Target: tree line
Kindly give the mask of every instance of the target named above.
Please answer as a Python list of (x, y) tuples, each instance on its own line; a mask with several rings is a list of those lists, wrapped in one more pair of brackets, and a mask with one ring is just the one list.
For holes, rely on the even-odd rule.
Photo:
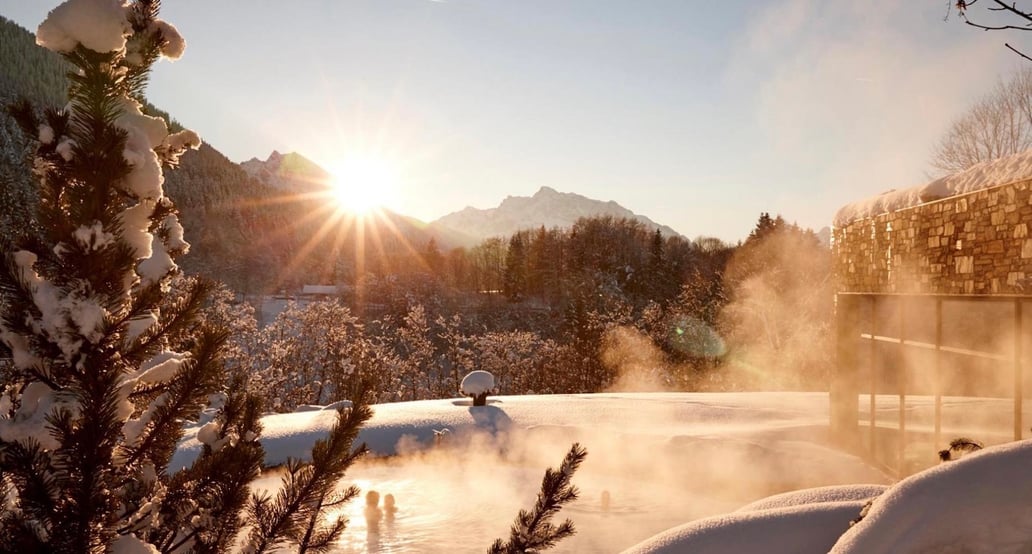
[[(485, 370), (495, 374), (500, 394), (586, 393), (613, 389), (712, 390), (770, 388), (821, 389), (831, 366), (832, 286), (829, 249), (813, 232), (762, 213), (750, 237), (736, 246), (709, 239), (665, 238), (634, 221), (611, 217), (585, 218), (569, 229), (540, 229), (515, 233), (507, 240), (492, 239), (468, 251), (453, 251), (436, 265), (428, 260), (422, 272), (367, 279), (363, 294), (347, 287), (340, 297), (307, 303), (291, 304), (263, 329), (257, 325), (254, 306), (225, 286), (215, 298), (205, 319), (231, 327), (228, 362), (235, 372), (247, 377), (276, 411), (291, 411), (307, 404), (326, 405), (346, 398), (357, 389), (370, 390), (377, 403), (455, 397), (462, 377), (470, 371)], [(477, 258), (461, 272), (449, 272), (445, 259)], [(492, 250), (491, 264), (477, 266), (485, 249)]]

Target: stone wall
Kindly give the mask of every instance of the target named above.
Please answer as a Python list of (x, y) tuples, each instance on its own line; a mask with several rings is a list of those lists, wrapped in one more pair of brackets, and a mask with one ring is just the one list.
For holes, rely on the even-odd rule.
[(968, 193), (873, 217), (854, 221), (833, 231), (834, 267), (839, 291), (852, 292), (976, 294), (1032, 294), (1032, 237), (1029, 232), (1032, 225), (1032, 179)]

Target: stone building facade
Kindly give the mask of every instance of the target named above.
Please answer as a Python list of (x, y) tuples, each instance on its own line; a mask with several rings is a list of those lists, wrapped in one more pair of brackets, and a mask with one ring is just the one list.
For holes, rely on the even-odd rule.
[(839, 290), (843, 292), (970, 294), (1032, 294), (1032, 179), (984, 189), (850, 222), (833, 230), (833, 262)]

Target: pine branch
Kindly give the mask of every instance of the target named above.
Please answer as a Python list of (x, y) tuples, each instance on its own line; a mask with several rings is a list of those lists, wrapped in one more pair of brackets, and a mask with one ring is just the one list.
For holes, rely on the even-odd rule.
[(319, 534), (318, 545), (315, 533), (308, 533), (313, 518), (322, 518), (325, 499), (352, 464), (367, 451), (364, 444), (352, 449), (360, 428), (372, 415), (372, 409), (356, 400), (351, 408), (345, 408), (338, 411), (337, 421), (326, 439), (318, 440), (312, 448), (312, 462), (304, 463), (293, 459), (289, 460), (281, 489), (274, 500), (259, 495), (253, 498), (249, 521), (253, 529), (248, 541), (248, 551), (257, 554), (288, 543), (295, 543), (301, 551), (312, 548), (319, 549), (319, 544), (332, 542), (345, 527), (334, 525), (328, 529), (333, 532)]
[[(0, 473), (5, 483), (10, 483), (19, 494), (20, 500), (17, 519), (34, 522), (34, 525), (24, 527), (34, 540), (38, 540), (38, 530), (50, 529), (53, 525), (59, 491), (52, 476), (53, 470), (46, 455), (34, 440), (25, 443), (15, 442), (0, 442)], [(0, 546), (4, 540), (0, 537)], [(7, 538), (15, 538), (12, 534)]]
[(578, 443), (574, 443), (558, 470), (547, 468), (537, 500), (532, 511), (521, 510), (512, 526), (509, 541), (504, 543), (500, 538), (488, 549), (489, 554), (520, 554), (535, 553), (553, 547), (561, 540), (573, 535), (575, 531), (572, 521), (567, 519), (557, 527), (550, 523), (551, 518), (561, 510), (562, 506), (577, 499), (579, 492), (571, 483), (572, 477), (587, 455), (587, 451)]
[(227, 338), (227, 332), (205, 329), (202, 333), (195, 350), (177, 375), (164, 388), (169, 399), (156, 410), (149, 429), (138, 446), (129, 448), (125, 464), (131, 466), (143, 460), (150, 460), (158, 470), (164, 470), (165, 463), (175, 451), (176, 444), (183, 433), (182, 422), (190, 415), (198, 413), (203, 405), (203, 400), (216, 391), (221, 383), (221, 368), (219, 352)]
[[(169, 482), (168, 490), (159, 511), (166, 524), (150, 533), (149, 540), (164, 552), (173, 552), (184, 545), (189, 545), (192, 552), (225, 552), (233, 542), (243, 523), (240, 515), (250, 498), (249, 483), (259, 475), (264, 452), (256, 439), (261, 429), (259, 421), (260, 403), (257, 398), (243, 392), (243, 387), (236, 383), (219, 416), (223, 421), (221, 436), (233, 435), (239, 438), (234, 445), (232, 441), (217, 451), (206, 446), (201, 455), (190, 467), (176, 473)], [(203, 514), (204, 520), (194, 524), (194, 517)], [(184, 512), (183, 506), (194, 506)]]

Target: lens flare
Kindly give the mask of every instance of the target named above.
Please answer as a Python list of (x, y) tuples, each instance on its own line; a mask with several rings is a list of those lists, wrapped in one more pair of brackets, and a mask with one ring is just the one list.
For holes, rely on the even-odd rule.
[(356, 156), (342, 160), (331, 167), (330, 171), (333, 176), (331, 183), (333, 195), (341, 210), (361, 215), (385, 206), (393, 202), (398, 180), (398, 174), (394, 167), (384, 160), (369, 156), (362, 157)]

